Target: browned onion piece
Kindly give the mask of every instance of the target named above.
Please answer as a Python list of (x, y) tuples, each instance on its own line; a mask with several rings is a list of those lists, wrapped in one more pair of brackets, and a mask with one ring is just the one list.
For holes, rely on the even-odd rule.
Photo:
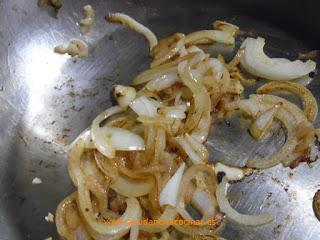
[(78, 216), (76, 198), (77, 194), (73, 193), (65, 198), (58, 206), (56, 211), (55, 220), (57, 228), (57, 230), (60, 236), (61, 236), (67, 240), (76, 240), (78, 239), (76, 229), (81, 227), (82, 231), (85, 231), (83, 227), (84, 226), (80, 226), (81, 222), (79, 214)]
[(314, 121), (317, 115), (318, 111), (317, 101), (316, 100), (312, 94), (307, 88), (300, 84), (288, 81), (274, 81), (266, 84), (260, 87), (257, 91), (257, 93), (262, 94), (269, 94), (273, 92), (280, 91), (287, 91), (297, 95), (300, 97), (303, 103), (304, 112), (309, 121)]
[(175, 208), (171, 206), (167, 205), (169, 206), (166, 206), (164, 211), (161, 216), (157, 219), (160, 223), (162, 220), (162, 224), (156, 225), (141, 225), (140, 229), (143, 231), (145, 231), (151, 233), (155, 233), (163, 231), (170, 227), (170, 224), (167, 223), (171, 221), (172, 220), (174, 220), (177, 214), (177, 212)]
[[(278, 110), (275, 116), (276, 119), (280, 120), (287, 130), (288, 134), (285, 143), (279, 151), (271, 156), (260, 158), (249, 159), (247, 163), (247, 167), (258, 168), (268, 168), (273, 166), (281, 162), (286, 166), (287, 166), (303, 154), (300, 152), (294, 152), (295, 148), (299, 145), (300, 141), (296, 135), (296, 130), (299, 123), (308, 121), (301, 110), (297, 106), (290, 102), (282, 98), (276, 96), (268, 95), (251, 95), (249, 100), (243, 100), (236, 102), (230, 103), (227, 109), (230, 107), (234, 109), (238, 109), (243, 111), (248, 114), (255, 116), (260, 112), (265, 111), (275, 105), (281, 103), (282, 107)], [(304, 145), (309, 145), (312, 143), (308, 142)]]

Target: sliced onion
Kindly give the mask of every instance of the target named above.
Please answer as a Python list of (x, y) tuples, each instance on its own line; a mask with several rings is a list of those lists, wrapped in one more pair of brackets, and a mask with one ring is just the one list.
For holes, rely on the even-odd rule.
[(156, 55), (150, 66), (152, 68), (156, 67), (168, 61), (177, 55), (183, 48), (184, 50), (184, 36), (182, 36), (182, 38), (176, 42), (164, 56), (158, 57)]
[(308, 86), (312, 81), (314, 79), (308, 76), (310, 75), (305, 75), (307, 76), (303, 76), (303, 77), (292, 80), (294, 82), (300, 84), (304, 86)]
[(233, 36), (229, 32), (217, 30), (202, 30), (200, 31), (194, 32), (187, 35), (185, 39), (185, 44), (188, 45), (206, 44), (210, 44), (214, 42), (222, 43), (225, 44), (230, 45), (234, 44), (235, 40)]
[(77, 39), (72, 39), (68, 45), (68, 46), (64, 47), (66, 46), (60, 45), (55, 47), (54, 50), (55, 53), (63, 54), (67, 53), (69, 55), (73, 57), (75, 56), (84, 57), (88, 56), (88, 47), (86, 43), (81, 40)]
[(248, 38), (242, 43), (241, 48), (244, 48), (245, 50), (244, 54), (241, 59), (241, 64), (247, 71), (256, 76), (265, 78), (271, 80), (290, 80), (298, 78), (308, 74), (316, 69), (316, 63), (310, 60), (303, 62), (299, 60), (291, 61), (287, 59), (281, 58), (270, 58), (264, 53), (263, 48), (265, 44), (265, 40), (259, 37), (258, 39)]
[(224, 21), (217, 20), (213, 22), (213, 28), (219, 30), (230, 33), (233, 37), (236, 34), (239, 29), (239, 27), (237, 26)]
[(131, 226), (130, 232), (130, 236), (129, 240), (138, 240), (139, 232), (139, 228), (141, 227), (137, 224), (135, 224)]
[[(288, 133), (285, 143), (279, 151), (272, 155), (260, 158), (249, 159), (247, 163), (247, 167), (260, 168), (268, 168), (276, 165), (281, 162), (286, 166), (288, 166), (302, 154), (294, 151), (300, 142), (296, 135), (296, 130), (300, 123), (308, 122), (302, 111), (294, 104), (280, 97), (269, 95), (251, 95), (249, 100), (242, 100), (231, 104), (233, 109), (239, 109), (244, 111), (247, 113), (252, 113), (252, 106), (254, 109), (258, 108), (258, 112), (263, 112), (278, 104), (282, 104), (282, 107), (276, 112), (275, 118), (282, 122)], [(307, 145), (310, 143), (305, 143), (303, 144)]]
[(201, 143), (205, 142), (207, 139), (210, 131), (211, 123), (211, 116), (210, 111), (208, 106), (207, 109), (207, 110), (203, 112), (202, 116), (199, 122), (197, 127), (194, 129), (192, 131), (190, 135), (196, 140)]
[(80, 31), (83, 35), (84, 34), (88, 33), (91, 29), (95, 22), (95, 12), (91, 5), (87, 5), (83, 7), (83, 13), (85, 16), (85, 18), (80, 21)]
[(172, 73), (177, 73), (177, 66), (178, 64), (195, 56), (196, 53), (190, 53), (186, 55), (178, 58), (172, 61), (158, 66), (151, 69), (148, 69), (143, 72), (139, 74), (133, 79), (132, 84), (133, 85), (139, 85), (148, 82), (157, 78), (161, 78), (162, 75)]
[(251, 226), (257, 226), (266, 224), (272, 221), (273, 221), (274, 217), (272, 215), (268, 214), (254, 215), (250, 215), (242, 214), (237, 211), (233, 209), (228, 200), (227, 196), (227, 192), (229, 185), (226, 178), (223, 178), (221, 183), (218, 186), (216, 190), (216, 195), (219, 206), (221, 211), (225, 213), (227, 217), (235, 221), (240, 224)]
[(312, 143), (310, 149), (310, 161), (312, 161), (312, 162), (317, 160), (318, 158), (319, 153), (319, 149), (317, 145), (314, 143)]
[(209, 156), (207, 148), (200, 142), (199, 142), (192, 136), (188, 134), (186, 134), (185, 137), (186, 140), (197, 154), (202, 160), (203, 161), (207, 161)]
[(184, 119), (186, 118), (186, 116), (185, 111), (187, 110), (187, 106), (185, 105), (174, 105), (176, 106), (165, 107), (160, 109), (161, 112), (163, 112), (166, 118)]
[(160, 206), (167, 205), (169, 205), (175, 207), (177, 203), (177, 201), (179, 190), (180, 185), (184, 171), (185, 167), (185, 163), (183, 163), (178, 169), (175, 174), (171, 177), (162, 190), (160, 194), (159, 200)]
[(245, 169), (233, 167), (232, 167), (219, 162), (215, 164), (213, 168), (216, 175), (218, 175), (219, 172), (221, 172), (225, 173), (225, 176), (228, 180), (233, 181), (238, 181), (242, 179), (247, 175), (251, 174), (252, 172), (252, 170), (247, 168)]
[(90, 149), (94, 149), (96, 148), (92, 140), (91, 136), (91, 132), (90, 128), (88, 128), (86, 129), (72, 142), (70, 146), (71, 146), (72, 149), (72, 146), (80, 139), (82, 139), (84, 143), (85, 148)]
[(211, 219), (215, 216), (216, 212), (217, 203), (215, 198), (212, 196), (206, 191), (199, 188), (196, 188), (196, 189), (193, 194), (191, 202), (194, 207), (199, 211), (202, 213), (202, 220), (205, 221)]
[(282, 104), (279, 104), (259, 114), (252, 124), (250, 128), (250, 132), (253, 137), (258, 140), (260, 140), (265, 137), (267, 133), (270, 128), (271, 124), (272, 124), (278, 110), (281, 105)]
[(136, 112), (139, 116), (143, 116), (154, 117), (157, 115), (157, 107), (154, 101), (155, 101), (143, 95), (135, 99), (135, 100), (131, 102), (130, 106), (132, 110)]
[(77, 235), (76, 229), (75, 231), (74, 228), (80, 228), (84, 231), (81, 227), (77, 226), (79, 225), (79, 219), (76, 219), (76, 220), (72, 222), (72, 225), (68, 224), (67, 217), (68, 210), (69, 210), (69, 214), (72, 209), (72, 214), (75, 214), (74, 218), (79, 218), (77, 209), (73, 209), (76, 204), (76, 198), (77, 194), (73, 193), (65, 198), (58, 206), (56, 211), (55, 218), (56, 225), (59, 235), (67, 239), (76, 239)]
[(113, 87), (113, 94), (119, 105), (123, 108), (124, 108), (128, 107), (131, 102), (136, 98), (136, 92), (135, 88), (127, 86), (120, 85), (116, 85), (114, 86)]
[(115, 114), (119, 113), (123, 111), (119, 106), (115, 106), (108, 109), (99, 115), (95, 118), (92, 124), (91, 131), (91, 137), (95, 146), (101, 153), (107, 157), (111, 158), (115, 158), (115, 150), (130, 151), (135, 151), (144, 150), (144, 140), (138, 135), (133, 133), (128, 130), (119, 128), (111, 127), (103, 126), (105, 127), (100, 127), (100, 123), (104, 120)]
[(190, 143), (184, 138), (186, 137), (178, 136), (180, 137), (176, 137), (175, 139), (179, 145), (181, 147), (191, 160), (193, 164), (202, 164), (204, 163), (200, 156), (198, 155), (192, 147)]
[(128, 130), (120, 128), (112, 127), (104, 127), (102, 128), (101, 129), (101, 134), (104, 135), (105, 133), (105, 139), (109, 138), (108, 139), (108, 140), (115, 149), (121, 151), (140, 151), (145, 149), (144, 141), (139, 135), (135, 134)]
[(178, 76), (176, 72), (169, 72), (169, 73), (161, 75), (161, 76), (157, 78), (150, 81), (146, 84), (146, 88), (151, 91), (160, 91), (172, 86), (174, 84), (179, 80)]
[(259, 112), (259, 107), (255, 102), (250, 99), (244, 99), (242, 100), (236, 101), (229, 103), (225, 106), (225, 110), (230, 111), (234, 111), (239, 110), (243, 111), (247, 115), (255, 117)]
[(121, 24), (130, 28), (138, 33), (143, 35), (148, 41), (150, 46), (150, 50), (155, 46), (156, 46), (158, 42), (157, 38), (153, 32), (149, 29), (135, 20), (129, 16), (125, 14), (121, 13), (111, 13), (106, 17), (109, 22), (121, 23)]
[(309, 121), (313, 121), (316, 119), (318, 111), (317, 101), (316, 100), (312, 93), (305, 87), (297, 83), (285, 81), (285, 82), (280, 81), (282, 82), (271, 82), (264, 85), (260, 87), (257, 91), (257, 93), (262, 94), (269, 94), (273, 92), (280, 91), (288, 91), (299, 96), (303, 103), (304, 112)]
[[(147, 225), (141, 225), (141, 230), (150, 233), (155, 233), (163, 231), (170, 227), (170, 224), (167, 223), (171, 221), (172, 220), (174, 220), (177, 214), (177, 212), (175, 208), (169, 205), (168, 204), (165, 208), (164, 212), (162, 214), (158, 219), (161, 224)], [(163, 221), (163, 223), (160, 222)]]

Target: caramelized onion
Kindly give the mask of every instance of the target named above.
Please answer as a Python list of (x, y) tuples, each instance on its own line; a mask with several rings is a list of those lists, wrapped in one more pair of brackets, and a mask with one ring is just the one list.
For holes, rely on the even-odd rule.
[(262, 94), (269, 94), (273, 92), (280, 91), (286, 91), (290, 92), (299, 96), (303, 103), (304, 112), (309, 121), (314, 121), (317, 115), (318, 111), (317, 101), (310, 91), (305, 87), (300, 84), (292, 82), (284, 81), (280, 81), (282, 82), (271, 82), (264, 85), (260, 87), (257, 91), (257, 93)]

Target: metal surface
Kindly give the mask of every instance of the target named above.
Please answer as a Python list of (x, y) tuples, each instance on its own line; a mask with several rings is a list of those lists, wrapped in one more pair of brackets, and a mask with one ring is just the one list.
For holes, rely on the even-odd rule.
[[(245, 30), (254, 29), (256, 34), (267, 38), (267, 51), (275, 56), (295, 58), (298, 52), (310, 50), (318, 46), (312, 45), (319, 40), (319, 26), (310, 23), (317, 18), (317, 7), (302, 5), (300, 0), (289, 5), (279, 3), (277, 8), (272, 7), (270, 1), (261, 1), (262, 4), (249, 5), (255, 1), (242, 1), (242, 3), (193, 1), (132, 1), (64, 0), (62, 9), (56, 15), (50, 7), (42, 8), (37, 7), (36, 1), (12, 0), (1, 0), (0, 5), (0, 150), (0, 240), (41, 239), (51, 236), (57, 239), (55, 226), (45, 222), (44, 217), (49, 211), (54, 213), (58, 202), (73, 190), (67, 171), (65, 151), (67, 146), (92, 120), (101, 111), (111, 105), (110, 90), (114, 82), (129, 83), (134, 75), (148, 66), (148, 45), (141, 36), (118, 25), (107, 24), (102, 17), (109, 11), (123, 11), (147, 25), (161, 38), (175, 32), (189, 32), (210, 27), (211, 21), (218, 18), (235, 23)], [(234, 184), (229, 193), (232, 205), (242, 212), (247, 213), (271, 212), (277, 217), (274, 222), (262, 227), (244, 227), (229, 221), (221, 234), (227, 239), (269, 239), (320, 239), (320, 222), (316, 219), (312, 210), (312, 197), (316, 190), (320, 188), (320, 162), (310, 165), (302, 164), (295, 170), (284, 169), (281, 165), (265, 171), (257, 172), (240, 183)], [(255, 153), (257, 148), (260, 152), (269, 153), (281, 143), (283, 135), (272, 136), (273, 140), (257, 144), (239, 125), (237, 121), (225, 121), (215, 124), (213, 133), (208, 142), (212, 159), (237, 164), (243, 163), (248, 156)], [(79, 59), (53, 54), (53, 46), (66, 42), (75, 37), (80, 37), (90, 44), (90, 57)], [(78, 23), (82, 16), (81, 9), (89, 1), (97, 11), (97, 23), (92, 32), (85, 36), (80, 36)], [(319, 76), (309, 86), (319, 101)], [(36, 176), (44, 180), (42, 185), (32, 185), (31, 181)], [(298, 12), (301, 6), (309, 13), (301, 16)], [(270, 16), (259, 14), (258, 8), (263, 13), (273, 11)], [(271, 15), (283, 11), (283, 18), (279, 15)]]

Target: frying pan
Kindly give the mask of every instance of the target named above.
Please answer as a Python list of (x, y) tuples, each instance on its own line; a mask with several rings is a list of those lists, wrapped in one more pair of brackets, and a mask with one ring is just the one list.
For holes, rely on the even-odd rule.
[[(49, 211), (54, 213), (58, 202), (74, 190), (67, 172), (66, 151), (67, 145), (83, 130), (88, 126), (96, 115), (113, 103), (110, 93), (112, 85), (116, 83), (128, 84), (136, 74), (149, 66), (148, 45), (141, 36), (119, 25), (106, 23), (103, 17), (107, 12), (118, 11), (126, 13), (149, 27), (161, 38), (176, 32), (186, 33), (211, 27), (211, 21), (218, 19), (225, 20), (237, 25), (243, 30), (255, 36), (262, 36), (267, 40), (266, 52), (273, 56), (295, 59), (298, 53), (317, 49), (320, 40), (319, 1), (256, 1), (252, 0), (236, 1), (186, 1), (166, 0), (162, 1), (98, 0), (62, 0), (63, 8), (56, 14), (50, 7), (38, 8), (36, 1), (14, 0), (1, 0), (0, 5), (0, 177), (0, 240), (43, 239), (49, 236), (58, 239), (54, 225), (46, 222), (44, 218)], [(272, 212), (276, 217), (275, 221), (267, 225), (259, 227), (245, 227), (229, 221), (220, 234), (227, 239), (247, 240), (252, 239), (320, 239), (320, 223), (314, 215), (312, 208), (312, 198), (316, 190), (320, 188), (320, 166), (318, 161), (310, 165), (304, 164), (293, 170), (279, 166), (263, 171), (258, 171), (240, 183), (233, 184), (228, 194), (233, 206), (241, 212), (255, 214), (262, 212)], [(259, 144), (253, 140), (246, 131), (239, 126), (239, 121), (232, 119), (226, 119), (216, 123), (208, 142), (211, 160), (240, 165), (250, 156), (257, 154), (269, 154), (279, 148), (286, 134), (280, 132)], [(89, 57), (81, 59), (53, 54), (53, 47), (76, 37), (84, 39), (90, 46)], [(95, 28), (87, 36), (80, 36), (77, 23), (82, 18), (81, 9), (89, 2), (96, 11), (97, 21)], [(319, 101), (319, 78), (318, 74), (308, 87)], [(40, 177), (44, 182), (40, 185), (31, 185), (33, 177)], [(224, 49), (227, 59), (233, 52), (229, 49)], [(237, 47), (244, 37), (240, 35)], [(255, 90), (247, 89), (246, 94)], [(320, 122), (317, 117), (316, 125)]]

